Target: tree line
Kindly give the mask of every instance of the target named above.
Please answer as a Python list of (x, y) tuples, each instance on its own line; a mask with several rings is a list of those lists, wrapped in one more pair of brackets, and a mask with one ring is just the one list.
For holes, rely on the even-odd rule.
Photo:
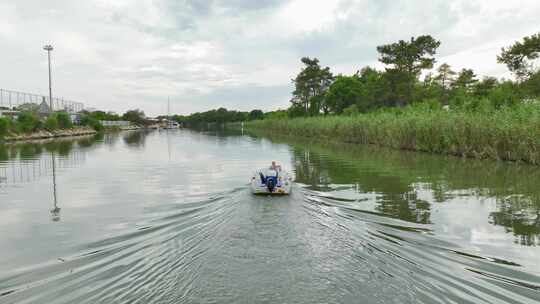
[(294, 87), (288, 111), (289, 116), (311, 116), (331, 114), (346, 114), (371, 111), (383, 107), (401, 107), (416, 102), (430, 100), (445, 105), (476, 107), (488, 100), (492, 106), (499, 107), (512, 104), (540, 96), (540, 72), (534, 64), (540, 53), (540, 33), (525, 38), (508, 47), (502, 49), (497, 61), (507, 66), (510, 71), (517, 76), (515, 81), (486, 76), (480, 80), (473, 70), (465, 68), (455, 72), (449, 64), (443, 63), (438, 66), (435, 72), (429, 72), (421, 79), (422, 72), (434, 68), (436, 61), (435, 56), (441, 42), (429, 35), (425, 35), (384, 45), (378, 46), (379, 61), (385, 65), (385, 69), (380, 71), (368, 66), (364, 67), (352, 75), (333, 75), (329, 67), (322, 67), (318, 58), (302, 57), (303, 66), (299, 74), (292, 80)]
[(198, 112), (188, 115), (175, 115), (171, 118), (180, 123), (187, 125), (194, 126), (202, 124), (213, 123), (221, 124), (225, 123), (246, 121), (262, 119), (264, 118), (264, 114), (262, 110), (256, 109), (248, 112), (244, 111), (227, 110), (227, 109), (222, 107), (220, 108), (211, 110), (203, 112)]
[(471, 69), (466, 68), (456, 71), (447, 63), (437, 64), (436, 55), (441, 42), (430, 35), (424, 35), (376, 47), (379, 56), (378, 60), (386, 66), (382, 71), (369, 66), (365, 66), (352, 75), (334, 75), (329, 67), (323, 67), (318, 58), (303, 57), (300, 60), (303, 65), (300, 71), (292, 81), (294, 88), (288, 109), (263, 113), (260, 109), (249, 112), (233, 111), (221, 108), (185, 116), (175, 115), (174, 120), (189, 125), (204, 123), (221, 123), (265, 119), (279, 119), (303, 116), (334, 115), (372, 112), (381, 108), (402, 107), (419, 102), (426, 102), (443, 106), (459, 107), (472, 110), (487, 106), (495, 109), (534, 99), (540, 97), (540, 71), (535, 64), (540, 55), (540, 33), (523, 38), (510, 46), (502, 48), (496, 59), (498, 63), (504, 64), (516, 76), (516, 80), (504, 79), (488, 76), (481, 78)]

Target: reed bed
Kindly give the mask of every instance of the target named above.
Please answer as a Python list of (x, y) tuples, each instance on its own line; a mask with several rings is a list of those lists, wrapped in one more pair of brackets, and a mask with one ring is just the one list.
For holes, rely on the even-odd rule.
[(485, 158), (514, 161), (520, 161), (540, 165), (540, 106), (537, 102), (502, 108), (478, 111), (456, 110), (447, 110), (422, 106), (413, 106), (400, 109), (389, 109), (351, 116), (323, 116), (303, 118), (252, 121), (247, 124), (247, 128), (251, 128), (305, 137), (327, 139), (363, 144), (371, 144), (398, 149), (410, 150), (477, 158)]

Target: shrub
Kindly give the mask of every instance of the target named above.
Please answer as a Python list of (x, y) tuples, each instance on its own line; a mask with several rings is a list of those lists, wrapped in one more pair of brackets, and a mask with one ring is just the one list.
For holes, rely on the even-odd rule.
[(22, 112), (18, 115), (17, 122), (17, 126), (16, 124), (17, 131), (24, 132), (26, 133), (34, 131), (40, 127), (41, 126), (41, 122), (38, 117), (34, 113), (28, 112)]
[(357, 105), (355, 104), (353, 104), (347, 107), (343, 110), (343, 114), (347, 116), (352, 116), (356, 115), (360, 113)]
[(5, 137), (8, 133), (10, 125), (10, 121), (6, 118), (0, 117), (0, 137)]
[(519, 103), (521, 99), (517, 91), (512, 83), (504, 83), (494, 89), (489, 93), (488, 98), (492, 104), (496, 108), (500, 108), (506, 106), (510, 106), (515, 105)]
[(91, 127), (98, 132), (104, 131), (103, 130), (104, 128), (102, 124), (95, 118), (89, 115), (86, 115), (81, 117), (81, 125)]
[(45, 120), (44, 124), (44, 128), (49, 131), (53, 131), (57, 129), (58, 129), (59, 125), (57, 118), (53, 115), (51, 115)]
[(68, 113), (64, 112), (60, 112), (55, 114), (56, 118), (58, 122), (58, 127), (62, 129), (67, 129), (72, 127), (73, 125), (73, 124), (70, 117)]

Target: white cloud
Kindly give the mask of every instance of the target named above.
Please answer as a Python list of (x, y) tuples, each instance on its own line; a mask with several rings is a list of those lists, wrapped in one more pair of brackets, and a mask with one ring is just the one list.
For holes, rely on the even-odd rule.
[(0, 87), (45, 94), (47, 90), (47, 68), (45, 52), (41, 48), (44, 43), (53, 42), (53, 94), (85, 102), (88, 106), (121, 112), (131, 108), (141, 108), (152, 115), (165, 111), (167, 95), (174, 101), (173, 110), (184, 113), (223, 106), (242, 109), (259, 108), (268, 109), (287, 106), (291, 89), (290, 80), (300, 68), (299, 58), (303, 56), (317, 56), (337, 73), (351, 73), (368, 64), (377, 65), (376, 45), (428, 33), (442, 41), (438, 62), (448, 61), (456, 69), (472, 67), (479, 75), (508, 76), (505, 67), (496, 63), (495, 56), (500, 48), (537, 31), (537, 16), (540, 11), (540, 2), (531, 0), (515, 1), (392, 1), (386, 0), (374, 1), (334, 0), (328, 1), (286, 0), (184, 1), (162, 0), (116, 1), (94, 0), (85, 2), (61, 0), (41, 1), (21, 0), (16, 2), (0, 0), (0, 45), (2, 49)]

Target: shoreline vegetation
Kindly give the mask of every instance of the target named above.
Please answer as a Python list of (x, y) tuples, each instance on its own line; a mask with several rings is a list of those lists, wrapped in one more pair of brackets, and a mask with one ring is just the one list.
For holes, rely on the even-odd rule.
[(359, 144), (367, 144), (396, 149), (451, 155), (462, 157), (526, 162), (531, 164), (540, 165), (540, 105), (534, 104), (522, 105), (504, 109), (483, 112), (449, 111), (435, 105), (431, 107), (421, 104), (405, 108), (379, 111), (365, 114), (357, 114), (349, 116), (326, 116), (273, 120), (261, 120), (248, 122), (244, 127), (268, 134), (285, 134), (315, 139), (319, 139)]
[(287, 134), (310, 138), (382, 146), (391, 148), (476, 158), (525, 162), (540, 166), (540, 70), (537, 65), (540, 57), (540, 32), (522, 39), (507, 47), (503, 47), (494, 62), (505, 65), (514, 76), (514, 80), (486, 76), (480, 79), (472, 69), (464, 68), (455, 72), (447, 62), (436, 65), (436, 54), (441, 42), (429, 35), (423, 35), (377, 47), (378, 59), (386, 68), (380, 70), (367, 66), (350, 75), (333, 75), (329, 67), (323, 67), (317, 58), (303, 57), (301, 70), (292, 82), (294, 88), (289, 108), (264, 113), (258, 109), (248, 112), (229, 111), (223, 108), (174, 118), (184, 126), (196, 126), (200, 124), (219, 124), (244, 122), (247, 129), (257, 130), (267, 134)]
[[(95, 134), (105, 132), (112, 132), (126, 130), (134, 130), (141, 129), (145, 127), (151, 127), (151, 123), (146, 118), (143, 111), (137, 110), (130, 110), (121, 116), (111, 112), (97, 111), (90, 112), (84, 111), (78, 114), (80, 119), (78, 124), (74, 125), (69, 113), (65, 112), (56, 112), (42, 118), (38, 113), (38, 107), (33, 104), (24, 104), (18, 109), (20, 112), (16, 118), (8, 117), (0, 117), (0, 143), (6, 143), (22, 141), (31, 141), (43, 139), (50, 139), (62, 137), (72, 137)], [(131, 125), (125, 126), (103, 126), (100, 121), (119, 121), (124, 120), (130, 121)]]
[(83, 126), (78, 127), (74, 127), (69, 129), (64, 129), (51, 131), (43, 130), (38, 130), (30, 133), (26, 133), (8, 136), (4, 137), (4, 141), (8, 143), (12, 142), (23, 141), (32, 141), (36, 140), (56, 138), (67, 137), (74, 137), (88, 135), (93, 135), (99, 133), (92, 128)]

